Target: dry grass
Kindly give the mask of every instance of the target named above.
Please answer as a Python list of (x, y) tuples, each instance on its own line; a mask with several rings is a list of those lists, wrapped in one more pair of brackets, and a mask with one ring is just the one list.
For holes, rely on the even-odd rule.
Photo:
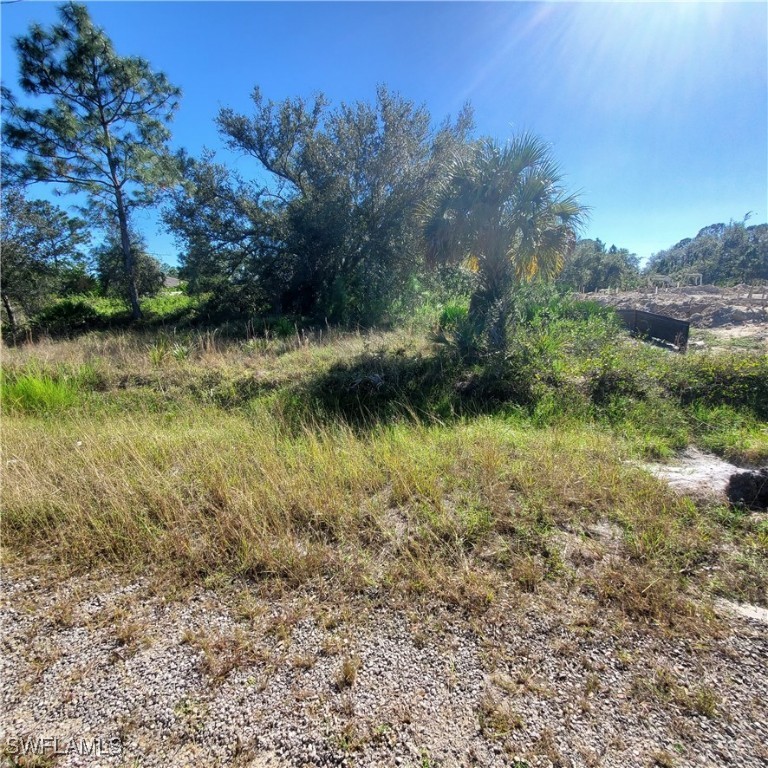
[(230, 633), (223, 632), (213, 633), (187, 631), (181, 641), (201, 652), (201, 670), (215, 681), (221, 681), (229, 675), (233, 670), (252, 666), (269, 658), (269, 653), (264, 649), (255, 645), (253, 640), (241, 628), (236, 628)]
[[(673, 627), (710, 620), (686, 595), (691, 584), (709, 589), (714, 566), (720, 569), (716, 591), (725, 593), (736, 582), (755, 593), (765, 584), (766, 538), (762, 530), (673, 496), (663, 484), (621, 461), (632, 449), (620, 437), (586, 424), (544, 428), (501, 416), (427, 423), (407, 419), (355, 429), (340, 419), (285, 421), (268, 393), (381, 343), (419, 353), (424, 344), (406, 334), (231, 342), (209, 333), (183, 339), (93, 334), (76, 341), (50, 342), (5, 351), (5, 373), (11, 377), (31, 369), (87, 382), (80, 404), (55, 413), (7, 412), (3, 421), (3, 542), (13, 555), (77, 571), (105, 563), (129, 570), (159, 569), (170, 583), (241, 576), (290, 588), (308, 583), (327, 593), (426, 594), (478, 609), (492, 603), (499, 588), (536, 592), (544, 582), (562, 579), (592, 594), (632, 620)], [(247, 408), (220, 408), (228, 388), (243, 386)], [(587, 556), (565, 555), (563, 536), (584, 538)], [(239, 619), (248, 622), (259, 618), (252, 602), (244, 594)], [(598, 524), (618, 530), (616, 541), (596, 538), (589, 532)], [(129, 645), (133, 631), (123, 627)], [(72, 620), (63, 608), (60, 621)]]
[[(490, 562), (528, 590), (559, 568), (550, 535), (558, 526), (586, 524), (620, 514), (627, 533), (626, 557), (642, 562), (702, 546), (696, 528), (678, 526), (675, 520), (688, 510), (684, 503), (668, 498), (663, 488), (622, 465), (614, 455), (615, 446), (603, 435), (519, 431), (491, 418), (447, 428), (400, 423), (362, 436), (343, 426), (317, 428), (292, 437), (271, 419), (200, 410), (169, 422), (161, 418), (114, 417), (97, 423), (58, 422), (29, 418), (8, 420), (4, 435), (11, 454), (6, 462), (3, 523), (7, 543), (58, 558), (77, 569), (105, 560), (138, 567), (159, 563), (182, 574), (200, 576), (222, 569), (249, 576), (279, 578), (293, 585), (324, 576), (353, 588), (387, 584), (408, 574), (428, 586), (437, 566), (469, 574), (481, 549), (492, 543)], [(647, 541), (659, 529), (665, 533), (663, 551), (651, 548)], [(401, 526), (388, 525), (391, 509), (396, 509)]]
[(658, 667), (650, 676), (638, 676), (633, 683), (633, 693), (639, 700), (650, 700), (663, 705), (674, 704), (687, 713), (702, 715), (711, 719), (717, 717), (721, 714), (721, 701), (716, 691), (708, 685), (700, 685), (689, 687), (682, 685), (673, 671), (665, 667)]
[(352, 687), (357, 679), (357, 675), (361, 665), (361, 661), (359, 657), (355, 656), (347, 656), (343, 661), (335, 676), (334, 682), (338, 690), (342, 690)]
[(500, 696), (495, 696), (492, 692), (487, 690), (480, 699), (478, 713), (478, 724), (482, 733), (492, 738), (501, 738), (505, 737), (515, 730), (525, 728), (525, 721), (509, 701)]
[[(148, 395), (147, 402), (154, 405), (156, 399), (151, 395), (164, 395), (159, 400), (177, 400), (188, 406), (188, 398), (199, 399), (213, 392), (223, 396), (227, 387), (250, 383), (254, 392), (273, 390), (281, 385), (328, 368), (332, 363), (383, 347), (425, 351), (428, 346), (424, 339), (401, 332), (389, 333), (343, 333), (333, 330), (289, 337), (284, 339), (254, 338), (244, 340), (221, 338), (215, 329), (182, 335), (126, 332), (93, 332), (75, 339), (55, 340), (45, 338), (34, 344), (2, 348), (4, 373), (11, 378), (29, 371), (57, 379), (85, 379), (89, 387), (97, 392), (108, 392), (113, 396), (121, 391), (132, 390)], [(103, 399), (96, 398), (97, 408), (106, 406)], [(142, 404), (139, 398), (132, 405)]]

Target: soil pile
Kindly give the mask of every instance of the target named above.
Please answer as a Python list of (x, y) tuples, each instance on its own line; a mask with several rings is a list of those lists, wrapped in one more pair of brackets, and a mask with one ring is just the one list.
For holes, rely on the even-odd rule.
[(581, 296), (620, 309), (636, 309), (668, 316), (690, 322), (694, 327), (707, 328), (757, 323), (768, 323), (768, 287), (754, 287), (743, 285), (727, 288), (708, 285), (673, 288), (650, 288), (616, 293), (604, 292), (588, 294)]

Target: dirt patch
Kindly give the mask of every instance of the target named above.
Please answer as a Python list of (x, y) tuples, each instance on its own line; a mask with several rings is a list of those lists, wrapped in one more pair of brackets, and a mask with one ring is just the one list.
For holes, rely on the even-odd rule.
[(640, 290), (614, 293), (604, 292), (588, 294), (581, 297), (595, 300), (607, 305), (622, 309), (636, 309), (668, 316), (690, 322), (694, 328), (722, 328), (726, 326), (763, 325), (762, 332), (768, 332), (768, 288), (763, 287), (757, 288), (742, 285), (731, 288), (722, 288), (715, 286), (693, 286), (674, 288), (648, 288)]
[(768, 353), (768, 323), (751, 323), (746, 325), (729, 325), (717, 328), (703, 329), (694, 329), (688, 344), (688, 351), (724, 351), (728, 352), (739, 351), (748, 351)]
[(731, 475), (743, 469), (712, 455), (704, 453), (690, 446), (671, 463), (667, 464), (643, 463), (638, 465), (659, 478), (664, 480), (675, 490), (698, 499), (727, 502), (726, 489)]
[(742, 603), (737, 603), (723, 599), (718, 599), (715, 604), (723, 613), (740, 616), (763, 624), (768, 626), (768, 610), (759, 606)]

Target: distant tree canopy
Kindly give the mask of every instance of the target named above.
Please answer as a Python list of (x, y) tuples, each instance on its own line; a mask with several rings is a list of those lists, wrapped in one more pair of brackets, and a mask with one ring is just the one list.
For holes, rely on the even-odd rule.
[(567, 260), (563, 269), (558, 277), (558, 283), (572, 290), (583, 292), (591, 292), (599, 289), (612, 288), (626, 289), (632, 287), (638, 283), (640, 276), (638, 257), (624, 248), (617, 248), (614, 244), (609, 248), (599, 239), (584, 239), (578, 241), (573, 253)]
[(768, 224), (746, 226), (746, 216), (744, 221), (714, 224), (701, 229), (694, 239), (686, 238), (670, 248), (653, 255), (646, 266), (646, 272), (681, 278), (688, 273), (700, 273), (704, 283), (725, 284), (748, 283), (757, 280), (768, 280)]
[(470, 111), (464, 109), (456, 121), (432, 131), (427, 110), (380, 86), (373, 104), (360, 102), (331, 109), (322, 94), (310, 102), (296, 98), (276, 103), (264, 100), (258, 88), (252, 94), (254, 110), (249, 117), (224, 108), (216, 121), (229, 147), (257, 159), (266, 175), (266, 184), (242, 179), (209, 156), (187, 162), (186, 182), (176, 194), (165, 220), (185, 250), (182, 273), (194, 291), (213, 290), (249, 312), (291, 313), (338, 322), (375, 322), (393, 299), (405, 291), (409, 280), (423, 262), (422, 234), (416, 208), (449, 159), (465, 147), (472, 124)]
[[(126, 296), (127, 291), (125, 271), (123, 267), (123, 256), (121, 239), (119, 231), (115, 231), (93, 252), (93, 259), (97, 277), (103, 295), (121, 298)], [(155, 296), (163, 286), (164, 276), (162, 265), (146, 252), (146, 242), (140, 234), (134, 231), (131, 234), (132, 257), (135, 265), (135, 285), (139, 296)]]
[(19, 309), (29, 319), (57, 294), (62, 292), (80, 277), (85, 277), (84, 256), (82, 248), (89, 238), (83, 220), (69, 216), (50, 202), (26, 199), (20, 189), (3, 184), (2, 191), (2, 220), (0, 249), (2, 253), (2, 305), (12, 332), (17, 328)]

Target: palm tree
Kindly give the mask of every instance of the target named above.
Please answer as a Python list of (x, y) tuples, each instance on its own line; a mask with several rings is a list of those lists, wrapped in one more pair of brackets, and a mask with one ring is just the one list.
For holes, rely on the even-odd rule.
[(503, 350), (511, 290), (517, 280), (529, 280), (538, 275), (547, 278), (553, 277), (560, 269), (586, 213), (575, 196), (566, 194), (561, 185), (562, 177), (546, 145), (540, 139), (524, 133), (502, 146), (490, 139), (481, 140), (462, 155), (456, 156), (424, 205), (423, 215), (428, 257), (431, 263), (451, 264), (464, 263), (477, 273), (479, 283), (471, 299), (469, 314), (480, 330), (489, 333), (492, 346)]

